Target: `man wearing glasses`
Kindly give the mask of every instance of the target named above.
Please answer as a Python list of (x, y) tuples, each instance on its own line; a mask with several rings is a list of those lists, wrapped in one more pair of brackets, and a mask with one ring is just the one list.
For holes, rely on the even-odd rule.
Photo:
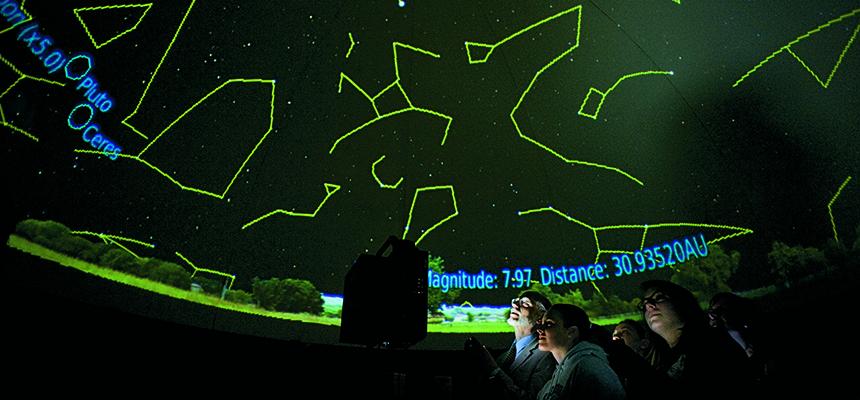
[(535, 291), (525, 291), (512, 300), (510, 314), (507, 322), (514, 330), (514, 341), (509, 350), (501, 354), (495, 361), (488, 351), (473, 338), (466, 342), (467, 349), (475, 353), (488, 375), (490, 385), (501, 393), (497, 393), (501, 398), (534, 399), (547, 381), (551, 378), (557, 364), (551, 353), (539, 351), (535, 327), (551, 304), (545, 296)]

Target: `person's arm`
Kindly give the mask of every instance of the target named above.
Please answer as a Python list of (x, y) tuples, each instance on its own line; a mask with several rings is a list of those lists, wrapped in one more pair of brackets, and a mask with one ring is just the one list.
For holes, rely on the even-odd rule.
[(490, 375), (490, 382), (499, 387), (508, 399), (527, 400), (536, 399), (538, 393), (551, 378), (555, 370), (556, 363), (551, 354), (542, 352), (536, 350), (532, 357), (538, 357), (542, 358), (536, 364), (531, 372), (527, 385), (525, 387), (521, 387), (507, 374), (500, 368), (495, 368)]

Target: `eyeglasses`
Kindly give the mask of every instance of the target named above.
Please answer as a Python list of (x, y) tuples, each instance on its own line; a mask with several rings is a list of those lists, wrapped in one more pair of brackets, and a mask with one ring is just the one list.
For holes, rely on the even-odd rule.
[(526, 297), (521, 297), (523, 298), (514, 298), (510, 301), (512, 306), (516, 306), (520, 308), (530, 309), (534, 308), (534, 306), (530, 299)]
[(650, 297), (643, 298), (637, 306), (638, 310), (642, 313), (645, 309), (647, 304), (651, 304), (651, 305), (656, 307), (658, 304), (666, 302), (671, 300), (670, 298), (662, 294), (661, 292)]

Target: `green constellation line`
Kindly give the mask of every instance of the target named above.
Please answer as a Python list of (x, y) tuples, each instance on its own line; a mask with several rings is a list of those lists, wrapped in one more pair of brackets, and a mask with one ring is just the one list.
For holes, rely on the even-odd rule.
[(231, 290), (236, 277), (235, 275), (222, 272), (210, 269), (200, 268), (196, 267), (190, 260), (177, 251), (175, 254), (192, 267), (194, 271), (191, 275), (192, 279), (196, 274), (198, 272), (203, 272), (225, 277), (230, 278), (230, 283), (227, 290)]
[[(275, 89), (275, 80), (251, 79), (230, 79), (199, 100), (172, 122), (136, 156), (127, 155), (122, 153), (118, 154), (119, 157), (136, 160), (153, 169), (160, 174), (182, 189), (214, 197), (220, 200), (222, 200), (233, 185), (245, 166), (271, 132), (273, 127), (274, 115)], [(237, 83), (265, 83), (271, 85), (271, 96), (269, 122), (268, 128), (259, 141), (254, 147), (236, 171), (226, 188), (219, 194), (198, 188), (191, 187), (183, 185), (177, 180), (142, 158), (143, 153), (165, 133), (170, 129), (181, 119), (209, 97), (227, 85)], [(101, 154), (101, 152), (89, 150), (74, 150), (78, 153), (91, 154)]]
[(462, 308), (467, 306), (471, 308), (476, 308), (467, 300), (465, 300), (460, 306), (458, 306)]
[(119, 236), (87, 231), (71, 231), (70, 234), (81, 235), (96, 236), (108, 245), (112, 244), (117, 246), (136, 257), (134, 258), (140, 259), (141, 257), (134, 252), (123, 245), (119, 241), (129, 242), (150, 248), (155, 248), (155, 245), (138, 240)]
[[(649, 226), (645, 224), (639, 250), (641, 251), (643, 250), (645, 246), (645, 242)], [(668, 265), (669, 268), (677, 272), (680, 268), (680, 266), (678, 265)], [(621, 251), (618, 253), (623, 253), (631, 255), (635, 255), (635, 252), (629, 251)]]
[(838, 236), (836, 228), (835, 220), (832, 211), (832, 206), (841, 192), (847, 185), (852, 178), (851, 176), (848, 176), (839, 187), (835, 194), (829, 202), (827, 207), (831, 222), (835, 240), (837, 244), (839, 243)]
[(403, 182), (403, 176), (396, 183), (392, 185), (388, 184), (384, 184), (378, 177), (375, 170), (377, 164), (381, 162), (381, 161), (387, 156), (383, 155), (372, 164), (371, 172), (373, 177), (380, 186), (381, 188), (388, 189), (395, 189)]
[(273, 216), (277, 214), (284, 214), (288, 216), (299, 217), (314, 218), (320, 210), (332, 195), (340, 190), (341, 186), (336, 184), (328, 183), (323, 183), (326, 191), (326, 196), (312, 213), (303, 213), (278, 209), (263, 215), (249, 222), (242, 226), (243, 230), (265, 219)]
[(128, 122), (138, 111), (143, 101), (146, 96), (151, 85), (154, 81), (163, 63), (180, 33), (184, 24), (194, 5), (197, 0), (191, 0), (190, 4), (183, 17), (169, 44), (151, 75), (143, 92), (137, 104), (131, 114), (130, 114), (120, 122), (145, 139), (149, 139), (148, 137), (133, 126)]
[(519, 136), (523, 139), (537, 146), (569, 164), (582, 165), (609, 170), (620, 174), (632, 180), (638, 184), (644, 186), (643, 182), (624, 171), (616, 167), (612, 167), (602, 164), (566, 158), (554, 150), (523, 133), (518, 124), (515, 117), (516, 112), (542, 73), (559, 61), (565, 57), (579, 46), (580, 41), (582, 6), (578, 6), (574, 8), (579, 10), (577, 18), (577, 28), (576, 43), (551, 61), (539, 70), (535, 74), (528, 86), (521, 95), (517, 103), (510, 113), (510, 118)]
[[(640, 246), (640, 250), (644, 247), (645, 237), (648, 230), (653, 228), (674, 227), (686, 227), (715, 228), (733, 230), (738, 232), (707, 241), (708, 244), (714, 244), (724, 240), (743, 235), (753, 233), (751, 229), (740, 227), (714, 224), (686, 223), (682, 222), (634, 225), (617, 225), (598, 227), (594, 227), (583, 222), (551, 207), (543, 207), (545, 208), (532, 209), (518, 212), (518, 216), (544, 212), (552, 212), (568, 220), (588, 229), (592, 230), (598, 252), (595, 258), (596, 263), (602, 253), (613, 252), (618, 252), (625, 253), (621, 250), (601, 250), (598, 235), (598, 231), (609, 230), (632, 229), (643, 229), (643, 238)], [(626, 254), (632, 254), (630, 251)]]
[[(436, 58), (441, 58), (438, 54), (402, 43), (398, 42), (392, 42), (393, 56), (396, 79), (394, 81), (372, 97), (348, 76), (341, 71), (338, 87), (338, 93), (342, 93), (342, 84), (344, 79), (363, 95), (372, 105), (376, 117), (346, 133), (337, 139), (329, 150), (329, 154), (332, 154), (339, 143), (360, 130), (383, 119), (407, 112), (411, 111), (415, 111), (432, 115), (448, 120), (441, 143), (444, 146), (453, 118), (445, 114), (431, 110), (414, 106), (400, 82), (399, 70), (397, 52), (397, 48), (400, 47)], [(410, 107), (384, 114), (380, 114), (375, 102), (377, 98), (394, 87), (398, 89)]]
[[(166, 178), (176, 185), (182, 190), (186, 190), (213, 197), (219, 199), (223, 199), (226, 192), (218, 194), (204, 190), (183, 185), (178, 181), (157, 167), (147, 161), (136, 156), (121, 153), (117, 156), (120, 158), (125, 158), (135, 160), (147, 166)], [(100, 151), (81, 149), (75, 149), (74, 152), (84, 154), (90, 154), (98, 156), (104, 153)]]
[(843, 49), (836, 63), (824, 83), (818, 76), (800, 57), (791, 50), (791, 46), (836, 23), (860, 13), (860, 9), (855, 9), (850, 12), (842, 15), (823, 24), (799, 36), (795, 39), (772, 53), (767, 57), (746, 73), (731, 86), (736, 87), (748, 77), (780, 53), (786, 51), (794, 57), (816, 80), (823, 88), (827, 88), (840, 65), (845, 55), (852, 44), (860, 29), (860, 24), (857, 25), (847, 43)]
[[(98, 237), (106, 244), (112, 244), (121, 248), (140, 260), (141, 257), (123, 245), (118, 241), (124, 241), (144, 246), (150, 248), (155, 248), (155, 245), (138, 240), (119, 236), (87, 231), (71, 231), (72, 234), (94, 236)], [(178, 256), (192, 267), (194, 271), (191, 275), (192, 279), (197, 272), (204, 272), (231, 278), (231, 282), (228, 291), (232, 286), (236, 276), (215, 270), (200, 268), (196, 267), (191, 261), (178, 252), (174, 252)]]
[(681, 4), (681, 0), (673, 0), (674, 3), (675, 1), (675, 3), (680, 5)]
[[(37, 81), (60, 86), (65, 86), (65, 82), (58, 82), (25, 74), (17, 68), (9, 61), (0, 55), (0, 61), (10, 67), (15, 73), (19, 75), (18, 79), (3, 91), (0, 95), (0, 99), (15, 87), (21, 81), (28, 78)], [(3, 108), (1, 103), (0, 105), (0, 125), (7, 127), (26, 136), (27, 137), (37, 142), (39, 141), (38, 137), (8, 122), (7, 122)]]
[[(576, 39), (574, 44), (536, 72), (509, 115), (515, 129), (520, 137), (544, 150), (568, 164), (581, 165), (609, 170), (620, 174), (632, 180), (640, 185), (644, 186), (643, 182), (617, 167), (613, 167), (602, 164), (573, 159), (569, 159), (565, 157), (558, 152), (523, 133), (518, 124), (515, 115), (516, 112), (540, 76), (548, 69), (567, 56), (580, 45), (580, 40), (582, 13), (582, 6), (580, 5), (551, 16), (529, 26), (509, 36), (493, 45), (484, 44), (473, 42), (466, 42), (467, 52), (470, 64), (474, 64), (486, 62), (493, 50), (500, 45), (529, 30), (572, 12), (577, 11)], [(476, 61), (472, 59), (469, 45), (480, 47), (490, 48), (490, 52), (481, 60)]]
[(204, 96), (183, 112), (172, 122), (159, 133), (156, 138), (149, 142), (137, 156), (141, 156), (171, 128), (199, 105), (206, 101), (208, 98), (228, 85), (235, 83), (261, 83), (271, 85), (270, 118), (269, 128), (257, 144), (246, 162), (257, 148), (262, 142), (272, 129), (274, 117), (273, 118), (275, 97), (275, 80), (257, 79), (245, 79), (236, 78), (227, 80)]
[[(674, 75), (674, 71), (643, 71), (625, 75), (616, 80), (617, 81), (604, 92), (592, 87), (590, 88), (579, 109), (578, 114), (596, 120), (606, 98), (621, 82), (627, 79), (640, 76), (651, 75)], [(600, 100), (593, 114), (589, 114), (583, 111), (592, 94), (593, 93), (598, 93)]]
[(25, 15), (27, 18), (1, 31), (0, 30), (0, 34), (2, 34), (15, 28), (19, 25), (23, 24), (32, 20), (33, 17), (24, 9), (24, 5), (26, 1), (27, 0), (21, 0), (20, 4), (19, 5), (19, 9), (23, 15)]
[[(598, 231), (608, 230), (631, 229), (643, 229), (643, 235), (640, 250), (644, 248), (645, 237), (648, 230), (652, 228), (673, 227), (684, 227), (715, 228), (733, 230), (738, 231), (706, 242), (709, 244), (714, 244), (718, 242), (739, 236), (754, 233), (751, 229), (733, 226), (710, 224), (684, 223), (666, 223), (635, 225), (617, 225), (598, 227), (594, 227), (553, 208), (554, 207), (542, 207), (544, 208), (533, 209), (522, 211), (518, 211), (518, 216), (526, 215), (536, 213), (549, 212), (554, 213), (576, 224), (586, 228), (592, 231), (596, 246), (597, 252), (593, 263), (599, 262), (599, 257), (603, 254), (633, 254), (633, 252), (620, 250), (605, 250), (601, 248), (598, 236)], [(603, 296), (602, 293), (594, 281), (591, 281), (593, 287)]]
[[(494, 44), (489, 44), (477, 42), (466, 41), (465, 44), (467, 56), (469, 64), (474, 64), (485, 63), (496, 48), (522, 34), (545, 23), (575, 11), (579, 11), (579, 15), (578, 19), (581, 18), (581, 10), (582, 6), (580, 5), (561, 12), (530, 25), (524, 28)], [(482, 59), (474, 59), (471, 52), (472, 47), (490, 49)], [(577, 44), (578, 46), (579, 32), (579, 22), (577, 28)]]
[(348, 35), (348, 37), (350, 41), (350, 46), (346, 54), (345, 58), (347, 58), (348, 59), (352, 51), (354, 46), (356, 43), (354, 40), (351, 32), (349, 32)]
[(419, 194), (424, 191), (441, 190), (449, 190), (451, 194), (454, 210), (453, 214), (449, 215), (438, 222), (425, 231), (420, 236), (415, 242), (417, 246), (425, 236), (438, 227), (449, 220), (455, 217), (459, 214), (453, 185), (446, 185), (444, 186), (440, 186), (424, 187), (416, 189), (410, 209), (408, 219), (401, 239), (405, 239), (410, 227), (413, 215), (413, 211)]
[(245, 162), (247, 162), (262, 142), (272, 129), (273, 121), (275, 89), (275, 80), (255, 79), (243, 79), (235, 78), (224, 82), (204, 96), (183, 112), (172, 122), (158, 134), (156, 138), (149, 142), (145, 147), (137, 156), (141, 156), (163, 135), (177, 123), (188, 114), (214, 94), (228, 85), (235, 83), (267, 83), (271, 85), (270, 119), (269, 124), (269, 128), (263, 136)]
[(640, 248), (639, 249), (640, 251), (644, 249), (647, 233), (649, 226), (647, 225), (646, 224), (643, 230), (643, 233), (640, 244)]
[[(104, 6), (79, 8), (73, 9), (73, 11), (78, 20), (96, 49), (98, 49), (106, 45), (124, 35), (136, 29), (137, 27), (149, 11), (153, 3), (148, 3), (146, 4), (129, 4)], [(145, 8), (143, 13), (135, 24), (130, 28), (120, 33), (106, 41), (100, 44), (96, 42), (95, 38), (92, 35), (86, 24), (83, 20), (80, 13), (82, 11), (99, 11), (109, 9), (121, 9), (123, 8)]]

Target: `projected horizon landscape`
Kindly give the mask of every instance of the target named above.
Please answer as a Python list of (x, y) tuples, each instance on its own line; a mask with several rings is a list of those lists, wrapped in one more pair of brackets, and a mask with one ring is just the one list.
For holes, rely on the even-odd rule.
[(129, 3), (102, 1), (0, 1), (0, 111), (4, 180), (12, 201), (3, 212), (8, 246), (106, 279), (164, 295), (241, 312), (324, 325), (339, 325), (345, 273), (360, 254), (375, 253), (390, 235), (408, 240), (430, 253), (428, 327), (431, 332), (508, 332), (505, 312), (512, 298), (525, 289), (542, 290), (555, 300), (580, 303), (596, 321), (609, 323), (634, 314), (639, 283), (649, 279), (670, 279), (691, 288), (704, 301), (719, 290), (759, 295), (812, 279), (821, 271), (844, 267), (860, 247), (858, 100), (860, 2), (789, 2), (778, 7), (755, 2), (595, 1), (426, 2), (416, 1), (245, 3), (194, 0)]

